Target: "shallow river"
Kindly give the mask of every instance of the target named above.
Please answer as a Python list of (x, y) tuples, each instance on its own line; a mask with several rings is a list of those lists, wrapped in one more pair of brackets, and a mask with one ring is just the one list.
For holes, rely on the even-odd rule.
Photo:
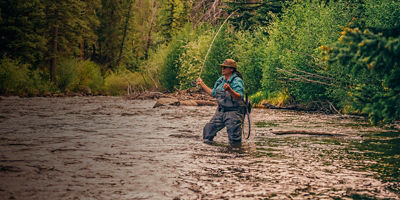
[[(252, 116), (253, 133), (251, 138), (244, 141), (243, 149), (229, 149), (226, 130), (222, 130), (215, 139), (216, 143), (212, 145), (202, 144), (202, 127), (211, 119), (216, 107), (167, 106), (152, 108), (156, 101), (126, 100), (120, 97), (19, 98), (15, 97), (1, 97), (0, 104), (0, 199), (308, 199), (400, 199), (399, 173), (400, 169), (400, 141), (399, 131), (395, 129), (372, 127), (363, 119), (356, 117), (263, 109), (253, 109)], [(271, 131), (290, 130), (329, 132), (335, 132), (345, 135), (336, 137), (297, 135), (274, 135)]]

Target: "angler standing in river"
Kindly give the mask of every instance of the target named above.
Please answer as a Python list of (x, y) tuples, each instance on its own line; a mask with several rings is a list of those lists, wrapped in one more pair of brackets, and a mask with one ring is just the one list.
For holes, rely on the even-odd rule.
[(216, 98), (218, 105), (217, 110), (213, 117), (205, 126), (203, 130), (203, 139), (204, 143), (211, 144), (218, 131), (219, 131), (226, 126), (230, 145), (235, 148), (241, 146), (242, 138), (242, 124), (244, 119), (245, 106), (243, 102), (244, 90), (244, 83), (242, 79), (242, 75), (237, 70), (236, 62), (232, 59), (227, 59), (220, 65), (222, 70), (222, 76), (217, 80), (212, 89), (205, 84), (200, 77), (196, 81), (208, 94)]

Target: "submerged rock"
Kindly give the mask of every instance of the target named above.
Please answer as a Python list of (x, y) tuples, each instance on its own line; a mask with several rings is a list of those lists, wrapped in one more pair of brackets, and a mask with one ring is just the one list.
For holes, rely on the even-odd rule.
[(167, 105), (173, 105), (177, 106), (181, 104), (180, 103), (178, 99), (176, 98), (162, 98), (158, 99), (156, 103), (153, 107), (154, 108)]
[(194, 100), (182, 100), (184, 101), (180, 101), (180, 105), (185, 106), (198, 106), (198, 103)]

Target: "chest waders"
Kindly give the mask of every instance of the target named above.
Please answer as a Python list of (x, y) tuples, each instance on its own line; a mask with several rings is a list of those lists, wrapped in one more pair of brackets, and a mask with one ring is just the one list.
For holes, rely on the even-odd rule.
[[(225, 127), (227, 128), (228, 136), (231, 146), (240, 145), (242, 140), (244, 119), (247, 112), (246, 106), (244, 100), (237, 100), (233, 99), (229, 92), (222, 90), (216, 90), (215, 95), (218, 105), (217, 110), (210, 122), (205, 125), (203, 132), (203, 139), (206, 141), (212, 141), (218, 131)], [(221, 85), (222, 81), (217, 84), (217, 85)], [(248, 116), (248, 120), (250, 119)], [(246, 135), (249, 136), (250, 134)]]
[[(224, 99), (222, 101), (217, 99), (219, 98), (216, 96), (218, 104), (218, 106), (223, 105), (221, 106), (226, 106), (225, 110), (241, 110), (243, 115), (242, 128), (242, 135), (247, 139), (251, 138), (250, 137), (251, 129), (251, 121), (250, 116), (252, 105), (251, 101), (248, 99), (248, 95), (246, 92), (245, 97), (243, 100), (234, 100), (226, 90), (225, 92), (225, 96), (223, 96), (222, 95), (220, 99)], [(227, 82), (227, 84), (231, 85), (231, 84), (237, 76), (234, 76), (231, 81)], [(220, 79), (217, 85), (221, 85), (223, 81), (224, 80)], [(226, 95), (227, 96), (231, 98), (229, 99), (234, 103), (230, 103), (228, 100), (229, 98), (225, 98)], [(245, 119), (247, 115), (247, 124), (246, 124)], [(224, 91), (219, 91), (220, 95)], [(216, 94), (218, 94), (218, 91), (216, 91)], [(232, 109), (231, 107), (237, 107)], [(245, 123), (246, 125), (247, 127), (245, 127)], [(247, 129), (247, 130), (244, 129), (248, 128)]]

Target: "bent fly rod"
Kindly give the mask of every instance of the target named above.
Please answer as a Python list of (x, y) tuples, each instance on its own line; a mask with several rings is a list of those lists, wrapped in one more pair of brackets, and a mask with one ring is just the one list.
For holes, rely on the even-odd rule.
[(200, 73), (198, 77), (200, 77), (202, 73), (203, 69), (205, 65), (206, 60), (216, 38), (224, 25), (227, 21), (237, 10), (234, 11), (225, 19), (223, 23), (218, 30), (213, 39), (210, 45), (203, 61), (202, 67), (201, 68)]
[[(247, 95), (246, 93), (245, 104), (246, 108), (243, 119), (244, 121), (247, 114), (248, 132), (246, 135), (244, 128), (245, 130), (245, 123), (243, 120), (242, 127), (242, 133), (245, 138), (248, 139), (250, 138), (251, 127), (250, 114), (250, 109), (252, 108), (248, 108), (249, 106), (251, 107), (251, 104), (248, 99)], [(201, 67), (199, 76), (197, 77), (200, 77), (204, 68), (205, 64), (205, 63), (210, 52), (214, 42), (219, 33), (224, 25), (228, 20), (238, 9), (234, 11), (227, 17), (219, 28), (212, 41), (210, 45), (204, 58), (203, 63)], [(197, 86), (196, 81), (195, 79), (192, 83), (194, 85), (192, 86)]]

